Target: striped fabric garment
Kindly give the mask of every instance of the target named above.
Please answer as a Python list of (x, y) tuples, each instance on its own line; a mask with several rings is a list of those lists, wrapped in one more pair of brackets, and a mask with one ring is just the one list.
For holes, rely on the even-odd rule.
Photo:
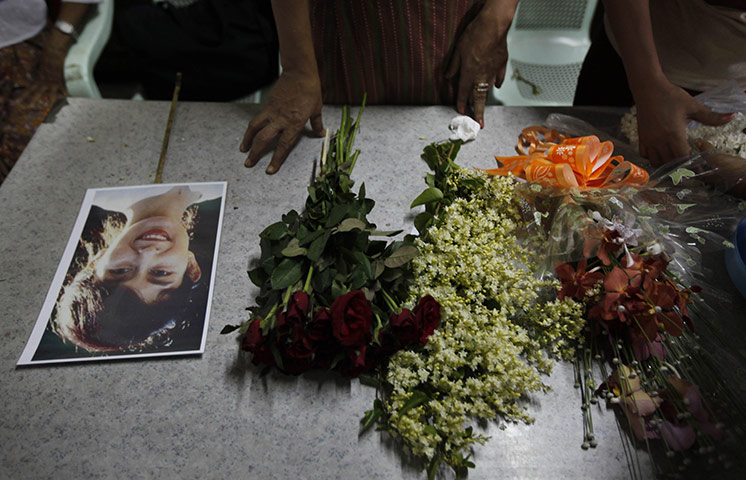
[(444, 76), (453, 47), (458, 36), (478, 11), (483, 2), (476, 0), (311, 0), (311, 25), (325, 104), (359, 104), (367, 92), (367, 104), (407, 104), (418, 105), (455, 103), (455, 81), (449, 81)]

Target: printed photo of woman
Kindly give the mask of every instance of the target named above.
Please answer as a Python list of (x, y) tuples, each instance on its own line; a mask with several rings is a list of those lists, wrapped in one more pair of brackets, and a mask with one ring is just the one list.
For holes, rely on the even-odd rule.
[[(44, 323), (37, 347), (28, 363), (77, 360), (116, 356), (198, 353), (203, 350), (212, 280), (221, 222), (225, 183), (158, 185), (89, 191), (79, 219), (73, 234), (76, 239), (71, 260), (63, 259), (60, 269), (66, 266), (62, 282), (52, 303), (48, 297), (38, 323)], [(19, 364), (23, 364), (40, 328), (38, 324)], [(89, 200), (87, 215), (82, 219)], [(56, 277), (52, 289), (59, 283)], [(45, 310), (52, 310), (47, 317)]]

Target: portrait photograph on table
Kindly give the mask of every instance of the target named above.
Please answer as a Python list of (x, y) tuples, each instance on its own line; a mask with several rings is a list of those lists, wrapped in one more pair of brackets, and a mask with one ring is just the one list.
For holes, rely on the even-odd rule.
[(30, 338), (18, 362), (22, 365), (174, 355), (198, 354), (204, 351), (226, 190), (226, 182), (154, 185), (93, 189), (87, 191), (75, 225)]

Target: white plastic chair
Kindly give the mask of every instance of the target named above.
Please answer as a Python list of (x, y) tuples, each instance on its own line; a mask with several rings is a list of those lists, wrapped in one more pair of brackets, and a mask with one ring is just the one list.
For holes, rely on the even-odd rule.
[(81, 32), (77, 42), (72, 45), (65, 59), (64, 68), (64, 75), (66, 87), (71, 97), (101, 98), (101, 94), (93, 76), (93, 69), (111, 34), (114, 10), (114, 0), (102, 0), (100, 3), (93, 5), (87, 21)]
[(590, 27), (598, 0), (521, 0), (507, 37), (509, 57), (505, 79), (501, 88), (492, 90), (492, 97), (495, 103), (511, 106), (571, 106), (581, 67), (590, 45)]

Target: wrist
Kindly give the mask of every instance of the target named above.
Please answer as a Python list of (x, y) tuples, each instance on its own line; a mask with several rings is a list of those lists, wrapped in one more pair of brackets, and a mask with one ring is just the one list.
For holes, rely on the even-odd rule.
[(70, 38), (72, 42), (77, 42), (79, 35), (78, 31), (72, 23), (59, 19), (54, 22), (53, 26), (54, 30)]
[(498, 31), (506, 31), (510, 26), (513, 20), (517, 8), (518, 0), (487, 0), (484, 4), (480, 12), (480, 16), (493, 22), (494, 26), (500, 30)]
[(628, 75), (629, 86), (636, 103), (638, 104), (649, 100), (653, 100), (672, 85), (662, 72), (645, 75)]

